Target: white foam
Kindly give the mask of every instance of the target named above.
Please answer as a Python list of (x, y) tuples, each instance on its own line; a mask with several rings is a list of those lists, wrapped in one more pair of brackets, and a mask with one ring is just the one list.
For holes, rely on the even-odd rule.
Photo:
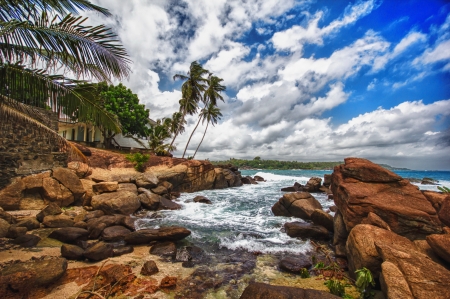
[(268, 172), (259, 172), (255, 174), (255, 176), (257, 175), (262, 177), (267, 181), (298, 181), (298, 182), (302, 181), (306, 182), (311, 178), (302, 176), (298, 177), (299, 176), (294, 176), (280, 175)]

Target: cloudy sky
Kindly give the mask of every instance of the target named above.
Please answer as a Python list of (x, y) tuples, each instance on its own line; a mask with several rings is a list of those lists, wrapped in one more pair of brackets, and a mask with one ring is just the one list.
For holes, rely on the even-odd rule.
[[(190, 63), (196, 60), (212, 73), (224, 79), (228, 91), (224, 94), (225, 102), (218, 104), (224, 116), (215, 127), (210, 127), (196, 158), (214, 160), (234, 158), (254, 158), (305, 161), (339, 161), (348, 156), (364, 157), (376, 162), (415, 169), (450, 169), (450, 5), (448, 1), (428, 0), (381, 1), (255, 0), (93, 0), (98, 4), (109, 9), (115, 17), (106, 19), (97, 15), (89, 15), (92, 23), (109, 25), (116, 31), (133, 61), (132, 74), (126, 84), (150, 108), (152, 119), (169, 116), (178, 109), (181, 82), (171, 80), (174, 73), (186, 74)], [(178, 150), (174, 156), (180, 156), (197, 118), (190, 118), (187, 132), (177, 139)], [(187, 153), (192, 154), (201, 139), (205, 127), (198, 127)]]

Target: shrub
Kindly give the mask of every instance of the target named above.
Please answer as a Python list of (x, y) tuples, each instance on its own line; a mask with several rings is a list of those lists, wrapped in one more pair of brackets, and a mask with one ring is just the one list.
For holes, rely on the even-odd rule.
[(355, 283), (357, 290), (361, 293), (360, 298), (362, 299), (373, 298), (375, 293), (371, 290), (374, 285), (375, 287), (375, 282), (374, 282), (372, 274), (370, 270), (364, 267), (363, 268), (355, 271), (357, 278)]
[(343, 297), (345, 294), (345, 285), (340, 281), (336, 279), (331, 279), (329, 280), (328, 280), (324, 283), (327, 287), (329, 290), (331, 294), (338, 295), (336, 296)]
[(450, 193), (450, 188), (443, 186), (439, 186), (437, 187), (441, 192), (446, 193)]
[(127, 160), (134, 163), (134, 168), (138, 171), (142, 172), (144, 169), (144, 164), (149, 160), (150, 156), (151, 155), (146, 154), (136, 153), (132, 154), (128, 154), (126, 157)]
[(302, 278), (310, 278), (310, 276), (309, 272), (306, 268), (302, 268), (300, 272), (301, 279)]

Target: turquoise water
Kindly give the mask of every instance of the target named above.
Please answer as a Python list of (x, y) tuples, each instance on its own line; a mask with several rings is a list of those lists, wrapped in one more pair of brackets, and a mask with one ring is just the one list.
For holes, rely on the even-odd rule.
[[(208, 250), (214, 251), (221, 248), (233, 250), (242, 250), (274, 254), (281, 253), (299, 254), (312, 249), (309, 240), (301, 240), (288, 237), (282, 230), (284, 223), (292, 221), (303, 221), (297, 218), (277, 217), (272, 215), (271, 208), (282, 195), (281, 188), (291, 186), (296, 182), (304, 185), (311, 177), (315, 176), (323, 178), (323, 174), (331, 174), (331, 170), (320, 171), (302, 170), (251, 170), (242, 171), (242, 175), (259, 175), (266, 179), (266, 182), (261, 182), (257, 185), (246, 185), (239, 187), (217, 190), (208, 190), (199, 192), (182, 194), (177, 203), (183, 206), (181, 210), (169, 211), (149, 212), (148, 217), (138, 220), (138, 228), (152, 228), (164, 225), (179, 225), (190, 229), (192, 233), (186, 241)], [(396, 171), (401, 177), (420, 179), (427, 177), (439, 180), (442, 185), (450, 188), (450, 171), (403, 171)], [(319, 193), (312, 193), (326, 210), (335, 203), (331, 200), (327, 200), (327, 195)], [(212, 201), (211, 205), (195, 203), (191, 200), (198, 195), (204, 195)], [(416, 184), (422, 189), (431, 190), (437, 190), (437, 186)]]

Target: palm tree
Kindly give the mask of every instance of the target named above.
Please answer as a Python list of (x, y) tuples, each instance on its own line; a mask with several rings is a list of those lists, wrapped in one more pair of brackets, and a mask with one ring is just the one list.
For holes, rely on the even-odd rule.
[[(211, 73), (208, 77), (207, 81), (208, 87), (205, 91), (203, 97), (203, 101), (205, 104), (205, 108), (209, 108), (210, 104), (211, 104), (216, 107), (217, 103), (217, 99), (224, 101), (222, 95), (219, 93), (226, 90), (226, 89), (227, 88), (219, 83), (223, 81), (224, 80), (216, 76), (212, 76), (212, 74)], [(199, 114), (199, 119), (196, 126), (192, 132), (189, 139), (187, 143), (183, 154), (183, 159), (191, 139), (198, 126), (202, 120), (203, 116), (203, 114)]]
[(0, 121), (15, 121), (30, 123), (44, 132), (58, 139), (61, 144), (68, 145), (66, 140), (44, 125), (42, 116), (35, 106), (49, 106), (54, 112), (61, 112), (63, 108), (69, 111), (77, 111), (81, 122), (83, 118), (93, 119), (116, 131), (120, 131), (120, 125), (113, 115), (104, 111), (97, 101), (97, 95), (90, 84), (79, 85), (87, 82), (51, 74), (57, 71), (74, 74), (77, 78), (92, 78), (101, 81), (109, 81), (113, 78), (121, 79), (128, 76), (130, 71), (128, 55), (111, 30), (102, 25), (93, 27), (82, 25), (86, 18), (72, 15), (88, 9), (109, 16), (108, 10), (95, 5), (86, 0), (0, 0)]
[(202, 124), (205, 120), (207, 123), (203, 136), (192, 158), (194, 158), (199, 148), (202, 143), (207, 131), (209, 123), (210, 123), (214, 126), (218, 121), (221, 117), (222, 115), (219, 108), (211, 102), (210, 102), (208, 106), (201, 111)]
[[(203, 76), (210, 73), (201, 66), (197, 61), (191, 62), (191, 64), (187, 75), (177, 74), (173, 76), (173, 80), (180, 79), (185, 81), (182, 85), (181, 89), (182, 93), (182, 98), (180, 101), (180, 111), (183, 114), (182, 121), (183, 123), (187, 114), (193, 115), (197, 111), (198, 103), (203, 100), (202, 93), (204, 92), (206, 87), (205, 83), (207, 80)], [(171, 143), (172, 146), (175, 140), (180, 132), (178, 131), (174, 134), (174, 138)], [(184, 153), (183, 156), (184, 159)]]
[(170, 150), (170, 145), (164, 143), (165, 139), (170, 138), (171, 136), (170, 129), (172, 121), (170, 118), (165, 118), (161, 119), (157, 119), (156, 124), (149, 126), (147, 135), (148, 139), (148, 148), (152, 151), (157, 155), (163, 155), (165, 152)]

